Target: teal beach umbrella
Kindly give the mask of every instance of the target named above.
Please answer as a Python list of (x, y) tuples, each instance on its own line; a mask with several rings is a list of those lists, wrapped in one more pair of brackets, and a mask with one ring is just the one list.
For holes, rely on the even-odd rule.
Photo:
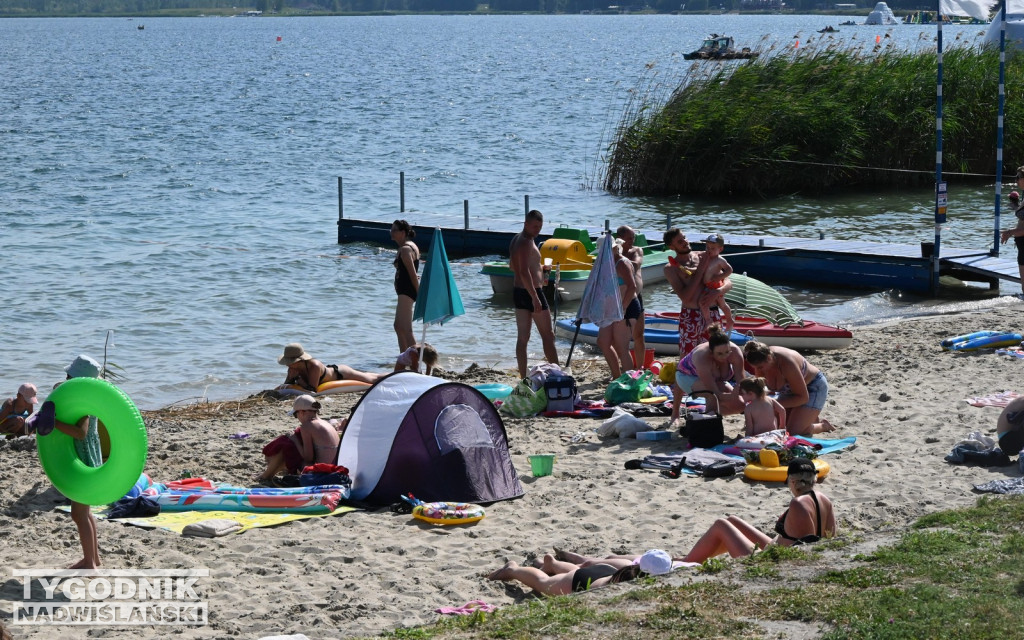
[(442, 324), (455, 317), (465, 313), (462, 300), (451, 272), (440, 227), (435, 229), (420, 283), (412, 319), (423, 321), (423, 330), (421, 344), (420, 362), (422, 362), (422, 344), (425, 340), (427, 324)]

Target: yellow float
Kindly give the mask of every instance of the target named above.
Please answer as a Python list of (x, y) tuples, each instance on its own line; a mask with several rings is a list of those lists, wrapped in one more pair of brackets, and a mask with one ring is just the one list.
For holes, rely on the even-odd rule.
[(327, 395), (337, 393), (364, 391), (371, 386), (369, 383), (353, 380), (338, 380), (326, 382), (318, 386), (316, 393), (318, 395)]
[[(778, 466), (776, 456), (776, 465), (772, 466), (756, 463), (748, 463), (744, 469), (744, 475), (748, 478), (754, 480), (770, 482), (786, 482), (788, 474), (788, 466)], [(812, 461), (817, 471), (817, 479), (820, 480), (827, 476), (830, 471), (830, 465), (819, 457)], [(765, 462), (763, 455), (762, 462)]]
[(477, 522), (485, 517), (484, 509), (478, 505), (467, 503), (439, 502), (417, 504), (412, 511), (413, 517), (436, 525), (453, 525)]

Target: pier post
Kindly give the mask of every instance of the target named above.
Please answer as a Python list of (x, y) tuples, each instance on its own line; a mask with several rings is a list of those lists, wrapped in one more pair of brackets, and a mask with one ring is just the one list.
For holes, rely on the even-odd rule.
[(465, 198), (464, 203), (464, 229), (467, 230), (469, 229), (469, 200)]
[(819, 230), (819, 240), (823, 240), (825, 237), (825, 235), (823, 231)]
[(666, 224), (665, 229), (666, 231), (672, 227), (671, 215), (670, 213), (666, 213)]
[(404, 213), (405, 209), (405, 175), (403, 170), (400, 174), (400, 212)]
[(342, 198), (341, 177), (339, 174), (338, 179), (338, 244), (341, 245), (341, 222), (345, 217), (345, 207), (344, 198)]
[(605, 219), (604, 229), (606, 233), (610, 230), (610, 223), (609, 219)]
[(758, 242), (758, 246), (761, 248), (763, 248), (765, 246), (765, 242), (764, 238), (760, 238)]

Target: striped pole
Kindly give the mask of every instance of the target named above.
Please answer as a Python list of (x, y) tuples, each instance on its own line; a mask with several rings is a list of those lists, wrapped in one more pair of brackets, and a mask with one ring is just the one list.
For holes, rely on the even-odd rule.
[(944, 221), (945, 215), (945, 205), (943, 201), (940, 214), (940, 197), (944, 198), (946, 194), (939, 192), (942, 185), (942, 129), (943, 95), (942, 91), (943, 75), (942, 22), (941, 7), (937, 12), (937, 77), (936, 118), (936, 176), (934, 242), (932, 258), (932, 271), (931, 290), (933, 295), (937, 294), (939, 278), (939, 263), (941, 236), (941, 224), (940, 220)]
[(1003, 175), (1004, 114), (1005, 110), (1005, 38), (1006, 16), (1006, 0), (1000, 0), (999, 17), (1000, 21), (998, 97), (996, 171), (994, 228), (993, 245), (991, 255), (995, 257), (999, 257), (1000, 237), (1001, 194)]

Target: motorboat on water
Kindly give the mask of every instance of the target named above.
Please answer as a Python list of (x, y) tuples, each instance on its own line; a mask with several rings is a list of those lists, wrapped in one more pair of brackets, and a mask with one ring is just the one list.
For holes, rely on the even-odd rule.
[(760, 53), (752, 51), (749, 47), (736, 49), (733, 38), (729, 36), (714, 34), (703, 40), (701, 47), (694, 51), (684, 54), (684, 60), (715, 60), (748, 59), (757, 57)]

